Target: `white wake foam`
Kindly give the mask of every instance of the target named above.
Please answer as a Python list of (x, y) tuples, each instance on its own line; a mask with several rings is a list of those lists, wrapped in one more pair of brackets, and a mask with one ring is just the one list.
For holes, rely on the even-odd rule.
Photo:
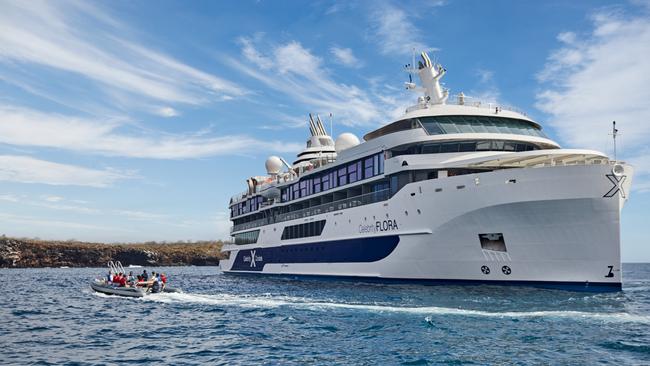
[(611, 322), (626, 322), (650, 324), (650, 316), (630, 314), (625, 312), (605, 313), (574, 311), (515, 311), (495, 312), (455, 308), (429, 306), (421, 307), (407, 307), (373, 304), (345, 303), (322, 301), (315, 301), (311, 299), (281, 296), (263, 295), (256, 296), (221, 294), (216, 295), (181, 293), (169, 293), (141, 298), (145, 301), (153, 301), (165, 303), (191, 303), (254, 308), (271, 308), (284, 306), (312, 310), (321, 310), (340, 309), (386, 313), (400, 313), (434, 315), (447, 315), (500, 318), (562, 318), (592, 320)]

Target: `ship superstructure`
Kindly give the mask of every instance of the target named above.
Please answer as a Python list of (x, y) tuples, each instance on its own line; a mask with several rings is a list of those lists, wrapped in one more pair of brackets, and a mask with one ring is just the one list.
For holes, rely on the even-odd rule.
[(310, 135), (306, 146), (291, 165), (277, 156), (266, 160), (267, 175), (247, 179), (248, 189), (230, 200), (233, 243), (222, 247), (230, 256), (219, 264), (224, 272), (349, 277), (388, 281), (515, 283), (589, 290), (616, 290), (621, 288), (620, 239), (620, 213), (629, 191), (633, 170), (628, 164), (613, 160), (599, 151), (563, 148), (546, 136), (540, 125), (521, 112), (513, 108), (475, 101), (461, 93), (451, 98), (440, 82), (446, 71), (423, 53), (417, 67), (421, 88), (409, 81), (406, 88), (424, 92), (401, 118), (366, 134), (362, 143), (352, 134), (344, 133), (334, 141), (318, 116), (309, 120)]

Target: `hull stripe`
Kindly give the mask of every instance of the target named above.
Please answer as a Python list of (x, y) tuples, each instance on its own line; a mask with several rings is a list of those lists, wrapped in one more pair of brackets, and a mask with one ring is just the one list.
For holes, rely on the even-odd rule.
[(363, 263), (374, 262), (385, 258), (392, 253), (399, 243), (399, 235), (380, 237), (327, 241), (279, 246), (275, 247), (244, 250), (238, 252), (232, 267), (231, 271), (262, 271), (266, 263), (282, 264), (309, 263)]

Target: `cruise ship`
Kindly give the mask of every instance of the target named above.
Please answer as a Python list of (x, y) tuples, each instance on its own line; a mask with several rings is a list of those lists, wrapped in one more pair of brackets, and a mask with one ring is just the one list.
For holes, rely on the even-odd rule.
[(316, 276), (386, 282), (522, 285), (589, 291), (617, 291), (621, 289), (620, 212), (629, 195), (634, 168), (599, 151), (563, 148), (544, 133), (542, 127), (524, 113), (513, 108), (475, 101), (461, 93), (451, 97), (439, 82), (447, 71), (423, 52), (417, 66), (410, 66), (411, 72), (419, 75), (420, 85), (406, 82), (406, 87), (420, 93), (416, 104), (408, 108), (402, 117), (366, 134), (361, 142), (354, 134), (344, 133), (334, 140), (318, 117), (309, 117), (310, 138), (292, 164), (274, 155), (266, 160), (266, 175), (249, 177), (246, 191), (231, 198), (230, 207), (232, 242), (222, 247), (228, 258), (220, 262), (222, 272), (298, 276)]

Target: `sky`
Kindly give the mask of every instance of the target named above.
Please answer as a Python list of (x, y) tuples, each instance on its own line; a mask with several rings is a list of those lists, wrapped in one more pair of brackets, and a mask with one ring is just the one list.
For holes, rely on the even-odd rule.
[(245, 178), (264, 174), (264, 159), (273, 154), (292, 161), (308, 137), (307, 114), (316, 113), (333, 122), (334, 136), (346, 131), (360, 136), (398, 118), (417, 96), (404, 88), (404, 65), (411, 62), (413, 50), (426, 50), (448, 70), (442, 82), (451, 92), (518, 107), (544, 126), (546, 133), (565, 147), (596, 149), (612, 155), (611, 122), (616, 119), (619, 130), (617, 157), (635, 165), (633, 191), (622, 215), (623, 261), (650, 261), (650, 247), (646, 238), (650, 204), (650, 1), (481, 1), (477, 0), (379, 1), (137, 1), (0, 1), (0, 234), (48, 239), (75, 239), (101, 242), (228, 239), (228, 200), (245, 189)]

